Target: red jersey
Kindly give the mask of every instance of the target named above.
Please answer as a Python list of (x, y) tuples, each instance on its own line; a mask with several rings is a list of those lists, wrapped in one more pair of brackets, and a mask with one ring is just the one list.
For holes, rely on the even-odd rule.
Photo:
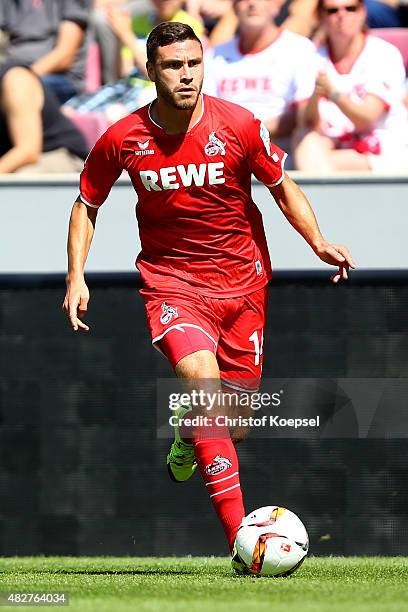
[(136, 261), (145, 289), (167, 289), (172, 286), (214, 297), (233, 297), (253, 292), (267, 283), (271, 275), (269, 255), (260, 212), (251, 198), (251, 172), (268, 187), (276, 185), (283, 181), (285, 153), (270, 142), (267, 130), (250, 112), (232, 103), (203, 95), (203, 113), (188, 133), (168, 134), (151, 118), (149, 105), (120, 120), (108, 129), (95, 145), (87, 159), (80, 181), (80, 197), (85, 204), (97, 208), (106, 200), (112, 186), (124, 169), (128, 172), (138, 197), (136, 211), (142, 249)]

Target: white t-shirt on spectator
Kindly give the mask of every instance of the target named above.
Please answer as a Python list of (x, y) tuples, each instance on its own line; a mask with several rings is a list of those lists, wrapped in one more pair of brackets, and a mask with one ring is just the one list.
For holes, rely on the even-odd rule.
[[(322, 47), (317, 50), (318, 56), (317, 70), (326, 72), (328, 78), (336, 90), (341, 93), (346, 94), (356, 103), (362, 102), (366, 94), (372, 94), (381, 99), (387, 112), (381, 117), (370, 134), (379, 143), (379, 154), (390, 153), (392, 149), (403, 149), (408, 143), (408, 112), (403, 103), (404, 91), (405, 71), (401, 55), (398, 49), (389, 43), (374, 36), (368, 35), (363, 49), (348, 73), (339, 73), (331, 61), (327, 47)], [(339, 108), (335, 103), (325, 98), (320, 98), (319, 102), (320, 128), (321, 132), (337, 141), (355, 131), (354, 124)], [(317, 73), (312, 77), (310, 70), (309, 77), (315, 78)]]
[(310, 78), (311, 66), (315, 65), (315, 47), (307, 38), (285, 30), (281, 30), (276, 40), (263, 50), (253, 53), (241, 54), (238, 38), (234, 38), (207, 52), (205, 59), (205, 69), (204, 92), (238, 104), (249, 110), (263, 122), (280, 115), (291, 106), (311, 96), (314, 86)]

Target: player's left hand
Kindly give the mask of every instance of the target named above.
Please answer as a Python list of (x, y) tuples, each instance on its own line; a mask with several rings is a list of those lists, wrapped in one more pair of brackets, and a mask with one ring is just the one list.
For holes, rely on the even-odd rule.
[(329, 264), (338, 266), (338, 271), (331, 276), (330, 280), (335, 284), (342, 280), (348, 280), (348, 272), (350, 268), (354, 269), (356, 265), (350, 252), (345, 246), (332, 244), (327, 242), (325, 242), (316, 249), (316, 253), (321, 260)]

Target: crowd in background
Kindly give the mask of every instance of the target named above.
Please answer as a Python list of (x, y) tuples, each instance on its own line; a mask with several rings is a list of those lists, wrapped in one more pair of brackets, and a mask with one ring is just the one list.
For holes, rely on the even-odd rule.
[[(273, 140), (290, 153), (288, 167), (316, 174), (325, 174), (340, 171), (408, 172), (408, 97), (407, 93), (408, 45), (408, 0), (213, 0), (0, 0), (0, 173), (77, 172), (96, 138), (113, 122), (152, 100), (155, 94), (154, 85), (147, 80), (145, 42), (150, 30), (161, 21), (179, 21), (189, 24), (202, 41), (205, 54), (205, 78), (203, 91), (247, 107), (265, 124)], [(394, 34), (394, 45), (386, 41), (390, 32)]]

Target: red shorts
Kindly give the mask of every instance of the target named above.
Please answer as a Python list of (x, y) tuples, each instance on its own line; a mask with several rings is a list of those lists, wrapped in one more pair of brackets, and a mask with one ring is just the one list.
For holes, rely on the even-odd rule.
[(141, 294), (145, 302), (147, 319), (153, 345), (167, 357), (173, 367), (184, 357), (200, 350), (210, 350), (216, 355), (222, 381), (230, 388), (241, 390), (258, 390), (262, 371), (263, 350), (263, 340), (267, 301), (267, 286), (252, 293), (239, 297), (219, 299), (182, 291), (168, 291), (142, 290)]

